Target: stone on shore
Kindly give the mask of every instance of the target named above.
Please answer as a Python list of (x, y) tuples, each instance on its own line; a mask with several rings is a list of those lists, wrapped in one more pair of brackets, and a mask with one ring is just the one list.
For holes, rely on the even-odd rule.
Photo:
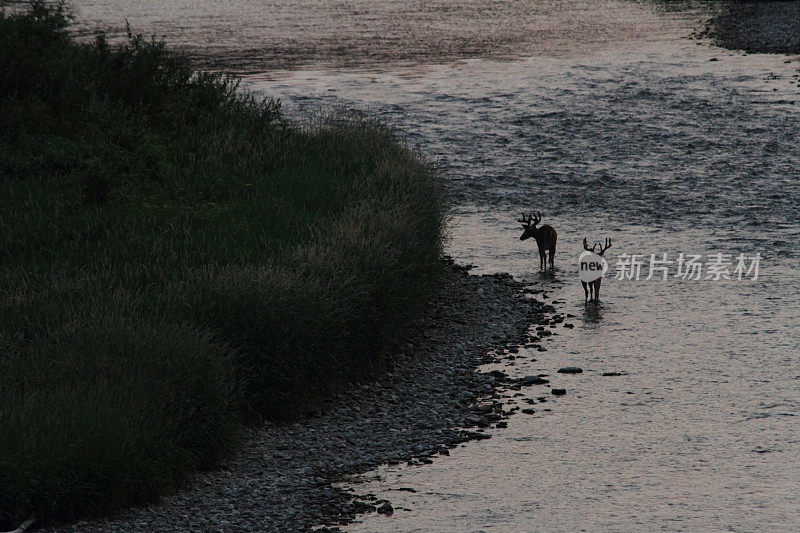
[(550, 382), (549, 381), (538, 376), (531, 375), (523, 377), (519, 380), (518, 384), (525, 386), (546, 384)]

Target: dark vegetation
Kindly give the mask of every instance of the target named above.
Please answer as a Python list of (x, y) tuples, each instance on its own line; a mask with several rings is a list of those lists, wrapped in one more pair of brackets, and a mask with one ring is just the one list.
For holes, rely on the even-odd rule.
[(383, 354), (401, 339), (429, 297), (437, 278), (444, 212), (440, 178), (433, 168), (380, 124), (338, 113), (302, 127), (282, 120), (278, 104), (240, 94), (234, 80), (220, 74), (195, 72), (187, 60), (168, 51), (162, 43), (132, 35), (125, 46), (111, 48), (100, 35), (94, 44), (78, 44), (69, 37), (64, 9), (35, 2), (27, 13), (0, 17), (0, 530), (35, 515), (42, 522), (107, 512), (119, 506), (148, 501), (183, 485), (195, 469), (213, 466), (235, 442), (243, 421), (297, 417), (348, 382), (379, 370)]
[(718, 46), (754, 53), (800, 54), (800, 3), (790, 1), (772, 0), (770, 1), (746, 1), (728, 2), (721, 5), (717, 14), (709, 20), (705, 28), (699, 35), (712, 38)]

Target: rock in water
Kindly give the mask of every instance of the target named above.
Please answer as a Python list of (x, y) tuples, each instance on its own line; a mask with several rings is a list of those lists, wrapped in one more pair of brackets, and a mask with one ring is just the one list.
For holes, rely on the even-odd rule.
[(549, 383), (549, 381), (538, 376), (529, 375), (524, 377), (519, 380), (519, 384), (524, 386), (545, 384)]
[(558, 373), (569, 374), (576, 374), (581, 373), (583, 372), (582, 368), (578, 367), (574, 367), (570, 366), (572, 367), (564, 367), (558, 370)]
[(392, 515), (394, 510), (392, 506), (387, 502), (377, 508), (377, 512), (384, 515), (388, 516)]
[(566, 394), (566, 390), (565, 389), (561, 389), (555, 388), (551, 390), (552, 395), (561, 396)]

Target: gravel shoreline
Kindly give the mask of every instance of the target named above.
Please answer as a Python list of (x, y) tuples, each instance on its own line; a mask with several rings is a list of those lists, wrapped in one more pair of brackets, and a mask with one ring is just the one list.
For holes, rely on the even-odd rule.
[[(267, 425), (251, 429), (244, 446), (218, 470), (197, 474), (190, 488), (148, 507), (125, 510), (112, 517), (81, 522), (50, 531), (303, 531), (316, 526), (345, 524), (363, 512), (392, 513), (391, 503), (371, 496), (357, 497), (331, 485), (347, 477), (370, 470), (382, 464), (406, 461), (423, 463), (464, 441), (491, 437), (483, 429), (492, 426), (505, 427), (504, 420), (519, 408), (504, 411), (500, 390), (548, 383), (535, 375), (513, 381), (500, 372), (476, 373), (478, 366), (514, 352), (520, 343), (535, 348), (546, 334), (564, 320), (553, 307), (535, 299), (537, 291), (505, 274), (470, 276), (466, 268), (447, 262), (440, 291), (411, 340), (389, 360), (388, 370), (369, 383), (361, 384), (332, 401), (323, 414), (284, 425)], [(529, 327), (539, 324), (538, 332)]]
[(709, 20), (705, 28), (698, 36), (711, 38), (717, 45), (734, 50), (741, 50), (752, 53), (767, 53), (796, 54), (800, 53), (800, 2), (772, 1), (731, 3), (721, 6), (719, 14)]

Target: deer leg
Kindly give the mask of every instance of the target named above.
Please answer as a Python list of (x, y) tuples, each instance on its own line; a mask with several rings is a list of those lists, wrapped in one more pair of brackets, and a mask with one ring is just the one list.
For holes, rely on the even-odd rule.
[(587, 282), (581, 281), (582, 285), (585, 292), (585, 304), (588, 304), (589, 296), (589, 285)]
[(601, 282), (602, 278), (598, 278), (595, 283), (595, 302), (599, 303), (599, 294)]
[(540, 270), (545, 270), (546, 268), (546, 252), (542, 250), (540, 250)]
[(549, 261), (551, 270), (554, 270), (554, 259), (555, 249), (553, 248), (552, 247), (549, 251)]

